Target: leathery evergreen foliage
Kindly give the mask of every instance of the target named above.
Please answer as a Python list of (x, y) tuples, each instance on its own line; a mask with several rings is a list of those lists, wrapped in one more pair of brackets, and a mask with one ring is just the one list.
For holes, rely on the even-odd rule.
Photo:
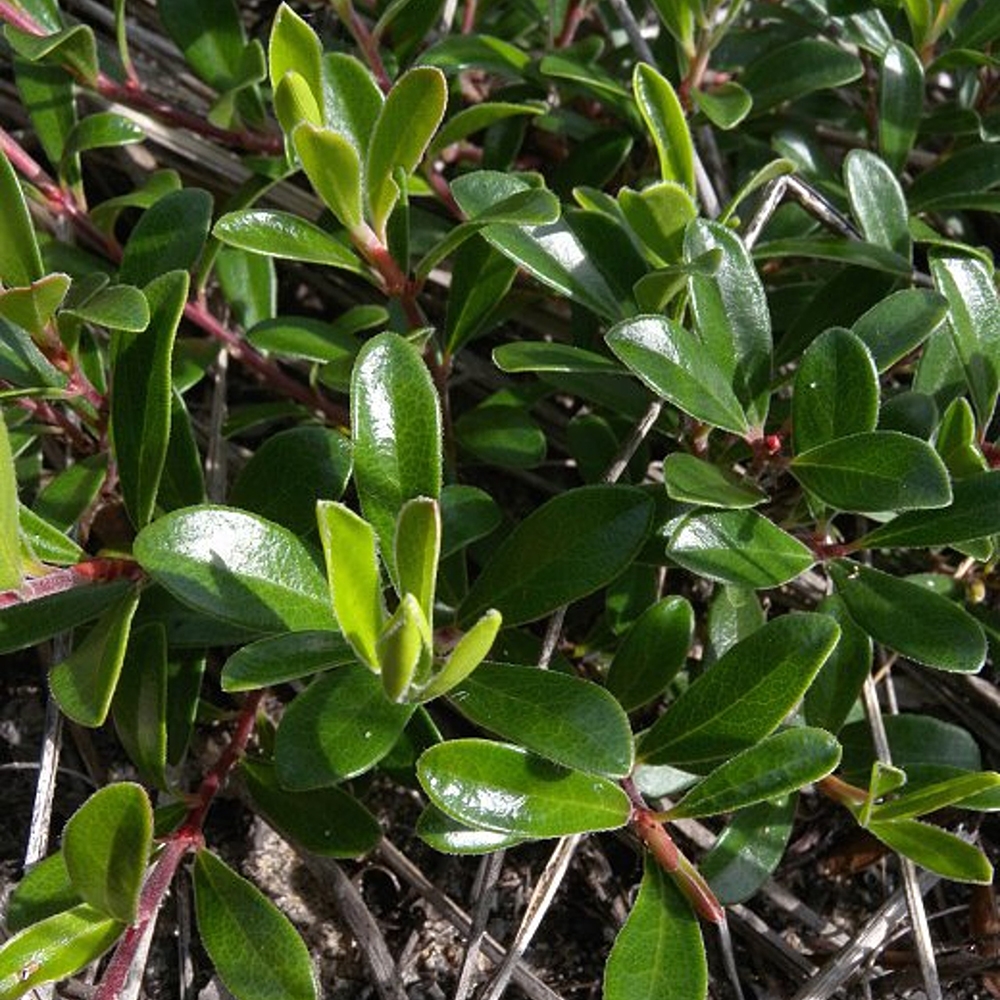
[[(912, 711), (884, 726), (873, 676), (895, 669), (978, 673), (1000, 634), (991, 580), (1000, 534), (1000, 480), (995, 413), (1000, 381), (1000, 310), (991, 244), (1000, 210), (999, 15), (994, 0), (654, 0), (650, 3), (333, 3), (323, 33), (303, 3), (283, 4), (265, 25), (234, 0), (157, 0), (163, 34), (214, 100), (199, 106), (131, 54), (131, 4), (116, 1), (113, 41), (51, 0), (0, 0), (0, 58), (23, 103), (0, 140), (0, 650), (42, 650), (52, 695), (67, 718), (87, 727), (113, 726), (138, 779), (100, 789), (68, 822), (60, 849), (27, 871), (15, 893), (0, 954), (0, 998), (77, 973), (108, 951), (94, 996), (119, 998), (178, 867), (192, 856), (196, 927), (221, 980), (239, 1000), (317, 996), (312, 959), (285, 915), (203, 843), (204, 818), (220, 785), (231, 778), (256, 811), (302, 851), (351, 858), (376, 849), (382, 831), (362, 800), (370, 774), (417, 788), (426, 806), (417, 833), (440, 851), (482, 855), (531, 841), (619, 831), (644, 857), (641, 887), (606, 964), (606, 1000), (701, 1000), (710, 986), (704, 938), (779, 865), (800, 790), (830, 797), (887, 848), (948, 879), (989, 884), (991, 864), (953, 819), (997, 807), (1000, 776), (983, 770), (967, 733)], [(136, 146), (169, 140), (203, 170), (157, 169), (111, 193), (98, 177)], [(200, 787), (182, 784), (195, 718), (230, 724), (231, 741)], [(703, 873), (674, 843), (675, 822), (720, 817)]]

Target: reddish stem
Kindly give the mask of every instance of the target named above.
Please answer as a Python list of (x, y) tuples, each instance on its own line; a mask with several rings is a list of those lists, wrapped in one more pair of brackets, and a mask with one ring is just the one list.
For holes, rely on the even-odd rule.
[(474, 31), (478, 5), (477, 0), (466, 0), (463, 11), (463, 18), (461, 28), (461, 34), (470, 34)]
[(346, 11), (338, 6), (338, 13), (346, 22), (347, 26), (383, 92), (388, 93), (392, 86), (392, 82), (386, 70), (379, 50), (378, 41), (374, 36), (363, 19), (357, 13), (350, 0), (345, 0)]
[(584, 21), (588, 13), (587, 4), (582, 0), (575, 0), (568, 7), (562, 29), (559, 36), (554, 43), (557, 48), (565, 48), (571, 45), (579, 28), (580, 24)]

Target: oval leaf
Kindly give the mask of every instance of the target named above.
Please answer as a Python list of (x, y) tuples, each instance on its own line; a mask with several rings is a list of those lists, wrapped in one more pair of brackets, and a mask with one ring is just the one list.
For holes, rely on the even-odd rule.
[(222, 689), (228, 692), (253, 690), (285, 683), (356, 661), (356, 655), (352, 647), (338, 631), (303, 631), (266, 638), (239, 648), (224, 664), (220, 678)]
[(144, 528), (135, 540), (134, 555), (146, 571), (181, 601), (205, 613), (254, 630), (275, 632), (336, 628), (326, 582), (309, 550), (288, 530), (254, 515), (230, 508), (205, 505), (174, 511)]
[(422, 840), (441, 853), (461, 855), (479, 855), (501, 850), (522, 843), (526, 838), (520, 835), (473, 828), (460, 823), (433, 805), (428, 805), (418, 819), (415, 831)]
[(705, 506), (741, 509), (753, 507), (767, 499), (767, 495), (755, 484), (747, 480), (742, 480), (722, 468), (684, 452), (675, 452), (666, 457), (663, 467), (663, 473), (667, 494), (673, 500)]
[(908, 223), (908, 213), (904, 194), (897, 178), (887, 165), (876, 155), (867, 150), (856, 149), (847, 154), (844, 164), (844, 177), (852, 213), (857, 221), (866, 240), (873, 244), (881, 246), (909, 259), (912, 247)]
[(197, 923), (199, 934), (222, 982), (239, 1000), (273, 1000), (276, 996), (288, 1000), (315, 1000), (317, 993), (315, 977), (307, 949), (288, 919), (256, 888), (204, 848), (196, 855), (193, 878)]
[(978, 848), (955, 835), (932, 825), (911, 819), (901, 819), (878, 823), (872, 822), (868, 828), (872, 834), (895, 851), (909, 858), (917, 864), (946, 878), (958, 881), (990, 885), (993, 879), (993, 868), (987, 858)]
[(866, 344), (880, 373), (885, 371), (920, 345), (941, 325), (948, 313), (948, 301), (937, 292), (927, 289), (903, 289), (882, 299), (856, 320), (851, 330)]
[(490, 608), (498, 609), (508, 626), (532, 621), (605, 585), (627, 567), (641, 547), (651, 526), (654, 504), (641, 489), (618, 486), (587, 486), (567, 492), (550, 500), (515, 527), (476, 580), (459, 611), (460, 620), (468, 623)]
[(44, 275), (44, 269), (35, 234), (22, 189), (13, 168), (4, 152), (0, 150), (0, 202), (4, 207), (0, 215), (0, 283), (8, 287), (27, 287)]
[(836, 644), (840, 629), (828, 616), (812, 613), (795, 613), (772, 620), (733, 646), (673, 703), (640, 740), (638, 754), (643, 763), (682, 766), (718, 760), (746, 749), (773, 732), (800, 698)]
[(888, 165), (897, 175), (902, 173), (919, 128), (923, 109), (924, 79), (923, 67), (917, 54), (906, 44), (896, 40), (886, 48), (881, 61), (879, 79), (878, 135), (880, 152)]
[(479, 739), (458, 739), (439, 744), (424, 751), (417, 763), (417, 776), (433, 804), (458, 821), (475, 827), (538, 838), (560, 837), (576, 833), (621, 828), (628, 820), (632, 808), (625, 793), (613, 781), (562, 767), (519, 748)]
[(661, 178), (666, 181), (674, 181), (683, 185), (691, 194), (695, 194), (694, 148), (681, 103), (669, 81), (650, 65), (640, 62), (635, 68), (632, 83), (636, 102), (656, 148), (660, 165)]

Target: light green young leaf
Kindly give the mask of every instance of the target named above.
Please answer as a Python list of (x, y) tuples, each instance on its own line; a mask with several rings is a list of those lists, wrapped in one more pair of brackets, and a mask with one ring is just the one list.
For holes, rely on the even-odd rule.
[(378, 235), (384, 234), (386, 222), (399, 197), (399, 189), (393, 175), (399, 170), (408, 175), (415, 170), (442, 120), (447, 102), (447, 84), (443, 73), (435, 67), (423, 66), (410, 69), (397, 80), (387, 96), (374, 126), (365, 162), (365, 195), (373, 227)]
[(685, 228), (697, 215), (697, 208), (692, 197), (683, 186), (674, 181), (662, 181), (638, 192), (624, 186), (618, 193), (618, 202), (630, 226), (648, 250), (652, 251), (665, 264), (676, 264), (681, 259)]
[(323, 124), (322, 112), (306, 80), (301, 74), (289, 69), (279, 81), (274, 91), (273, 103), (276, 115), (283, 132), (290, 137), (299, 125), (305, 123), (321, 128)]
[(36, 335), (40, 334), (45, 326), (50, 323), (56, 311), (65, 299), (70, 286), (70, 277), (62, 273), (54, 273), (44, 276), (26, 287), (6, 289), (0, 292), (0, 317), (9, 321)]
[(940, 421), (934, 443), (935, 447), (955, 481), (987, 471), (988, 464), (978, 444), (975, 415), (971, 405), (966, 397), (961, 396), (949, 403)]
[(441, 548), (442, 529), (440, 509), (437, 501), (424, 497), (416, 497), (403, 504), (397, 520), (394, 544), (395, 558), (400, 595), (413, 594), (427, 622), (433, 621), (434, 595), (438, 564)]
[(352, 646), (358, 658), (372, 670), (378, 670), (377, 645), (386, 614), (382, 593), (375, 532), (371, 525), (341, 502), (321, 501), (317, 505), (317, 517), (326, 563), (330, 592), (337, 621), (344, 636)]
[(493, 644), (502, 624), (502, 616), (494, 609), (485, 613), (461, 638), (444, 663), (433, 677), (419, 692), (419, 700), (425, 702), (444, 694), (465, 679), (482, 663)]
[(435, 745), (423, 753), (417, 763), (417, 777), (432, 803), (459, 822), (475, 827), (536, 838), (560, 837), (576, 833), (620, 828), (627, 822), (631, 808), (628, 798), (613, 780), (559, 766), (520, 748), (479, 739), (456, 739)]
[(146, 330), (150, 321), (150, 308), (145, 293), (132, 285), (115, 285), (100, 290), (78, 303), (68, 300), (59, 317), (68, 316), (110, 329), (136, 333)]
[(297, 126), (292, 134), (293, 143), (310, 183), (341, 224), (351, 231), (358, 230), (363, 224), (363, 199), (361, 165), (356, 148), (344, 136), (327, 128), (319, 128), (307, 122)]
[(62, 848), (68, 873), (76, 890), (89, 905), (123, 923), (130, 924), (135, 922), (140, 892), (152, 845), (153, 815), (148, 796), (142, 787), (133, 783), (121, 782), (106, 786), (90, 797), (68, 821), (63, 833)]
[(624, 926), (616, 939), (605, 968), (603, 997), (607, 1000), (633, 1000), (654, 996), (659, 1000), (704, 1000), (708, 986), (708, 971), (704, 945), (697, 917), (680, 891), (652, 857), (647, 854), (639, 894)]
[(412, 593), (405, 593), (395, 611), (384, 624), (375, 647), (384, 691), (387, 697), (395, 703), (405, 700), (412, 681), (429, 675), (433, 653), (431, 629), (420, 606)]
[(6, 425), (0, 408), (0, 591), (18, 589), (22, 581), (18, 491), (13, 457)]
[(239, 1000), (314, 1000), (317, 996), (316, 978), (305, 944), (286, 917), (256, 888), (207, 850), (201, 849), (196, 856), (193, 876), (197, 925), (200, 938), (222, 982)]
[(995, 772), (965, 774), (929, 785), (909, 792), (905, 792), (893, 799), (875, 806), (871, 814), (871, 821), (876, 822), (888, 821), (925, 815), (1000, 786), (1000, 775)]
[(680, 101), (669, 81), (650, 65), (640, 62), (635, 68), (632, 81), (634, 95), (641, 115), (651, 135), (659, 157), (661, 178), (666, 181), (674, 181), (682, 185), (691, 195), (695, 194), (694, 151), (691, 137)]
[(342, 52), (331, 52), (323, 55), (323, 100), (321, 104), (326, 126), (347, 139), (357, 152), (359, 161), (363, 163), (373, 132), (375, 124), (384, 103), (383, 94), (368, 68), (356, 56)]
[(282, 3), (275, 16), (268, 44), (268, 72), (273, 89), (277, 87), (287, 72), (292, 71), (301, 76), (305, 82), (317, 108), (322, 107), (323, 92), (321, 59), (322, 47), (316, 32), (286, 3)]
[(12, 49), (24, 59), (30, 62), (44, 62), (64, 67), (72, 73), (78, 75), (91, 85), (96, 82), (99, 71), (99, 65), (95, 33), (89, 26), (81, 24), (48, 34), (39, 35), (19, 29), (8, 23), (4, 26), (4, 33)]
[(15, 173), (5, 153), (0, 150), (0, 205), (4, 206), (0, 212), (0, 283), (10, 287), (24, 287), (41, 278), (44, 270), (36, 238), (23, 193)]

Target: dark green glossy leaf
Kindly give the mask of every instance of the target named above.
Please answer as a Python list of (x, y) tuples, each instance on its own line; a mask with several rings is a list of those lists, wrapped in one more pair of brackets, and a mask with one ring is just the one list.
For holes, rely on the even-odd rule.
[(119, 282), (143, 287), (168, 271), (187, 271), (192, 268), (200, 256), (208, 236), (212, 209), (212, 196), (205, 190), (187, 188), (166, 194), (145, 211), (134, 228), (125, 247), (119, 271)]
[(167, 641), (165, 628), (158, 623), (150, 623), (131, 632), (111, 708), (116, 732), (123, 747), (145, 783), (160, 789), (168, 788), (165, 772), (167, 749)]
[(82, 899), (70, 880), (63, 854), (61, 850), (37, 862), (28, 869), (11, 894), (5, 916), (5, 927), (12, 934), (55, 914), (62, 912), (82, 903)]
[[(60, 164), (67, 140), (78, 120), (76, 102), (76, 86), (70, 73), (62, 67), (38, 62), (28, 62), (15, 57), (13, 61), (14, 79), (21, 102), (29, 115), (33, 131), (51, 165)], [(76, 180), (78, 184), (79, 158), (73, 157), (67, 167), (77, 173)]]
[(493, 360), (500, 370), (510, 373), (542, 371), (575, 372), (596, 372), (610, 374), (624, 374), (622, 368), (611, 358), (570, 345), (538, 341), (519, 341), (505, 344), (493, 350)]
[(902, 172), (918, 131), (923, 109), (924, 76), (923, 67), (917, 54), (905, 43), (894, 41), (882, 55), (879, 78), (879, 105), (878, 126), (879, 148), (884, 160), (897, 175)]
[(704, 945), (697, 917), (680, 891), (652, 857), (647, 854), (639, 894), (624, 926), (617, 936), (604, 971), (604, 1000), (636, 1000), (641, 997), (656, 997), (660, 1000), (704, 1000), (708, 986), (708, 972)]
[(544, 432), (532, 418), (522, 400), (514, 393), (502, 391), (488, 398), (475, 408), (461, 415), (454, 423), (455, 436), (460, 445), (480, 461), (508, 468), (534, 468), (544, 461), (547, 449), (547, 440)]
[(91, 796), (69, 820), (63, 832), (62, 847), (67, 870), (74, 886), (85, 902), (102, 912), (126, 924), (132, 923), (136, 918), (139, 896), (152, 845), (152, 810), (146, 792), (137, 784), (122, 782), (107, 786)]
[(763, 425), (767, 412), (770, 394), (772, 346), (770, 315), (763, 285), (748, 251), (738, 236), (721, 224), (700, 219), (691, 223), (685, 235), (684, 247), (685, 259), (692, 263), (711, 251), (722, 251), (722, 261), (712, 275), (692, 273), (690, 280), (691, 301), (697, 329), (708, 355), (723, 372), (753, 425)]
[(859, 58), (837, 45), (819, 38), (804, 38), (786, 45), (765, 47), (762, 54), (747, 67), (740, 79), (741, 83), (752, 94), (754, 113), (758, 114), (788, 100), (795, 100), (815, 91), (840, 87), (857, 79), (863, 74), (863, 66)]
[(538, 116), (544, 109), (544, 105), (529, 103), (518, 103), (499, 101), (488, 101), (472, 105), (452, 115), (436, 134), (430, 144), (429, 151), (435, 153), (497, 122), (514, 116), (527, 115)]
[(629, 629), (613, 658), (607, 676), (607, 688), (628, 711), (641, 707), (664, 691), (685, 662), (694, 634), (694, 612), (689, 602), (684, 597), (672, 596), (660, 600), (647, 609)]
[(134, 553), (141, 566), (158, 582), (185, 603), (205, 613), (257, 631), (294, 631), (335, 628), (327, 585), (310, 551), (288, 530), (254, 515), (231, 508), (206, 505), (173, 511), (144, 528), (135, 540)]
[(867, 829), (892, 849), (909, 858), (920, 866), (952, 880), (982, 884), (991, 884), (993, 877), (993, 868), (987, 858), (978, 848), (957, 836), (932, 825), (911, 819), (901, 819), (887, 822), (872, 822)]
[(474, 828), (460, 823), (433, 805), (428, 805), (417, 820), (415, 832), (423, 841), (441, 853), (461, 855), (476, 855), (489, 853), (517, 845), (529, 839), (521, 835)]
[(150, 305), (145, 294), (141, 290), (130, 285), (116, 285), (100, 290), (80, 304), (68, 304), (60, 311), (60, 316), (71, 316), (93, 324), (116, 330), (138, 333), (146, 330), (150, 320)]
[(397, 335), (388, 333), (375, 336), (366, 343), (359, 354), (352, 374), (351, 395), (351, 417), (355, 467), (354, 479), (365, 517), (373, 524), (380, 540), (382, 555), (392, 571), (392, 544), (398, 512), (405, 501), (420, 496), (435, 498), (440, 494), (442, 470), (441, 445), (441, 421), (438, 397), (427, 368), (414, 347)]
[(98, 112), (89, 115), (77, 123), (67, 138), (63, 156), (63, 173), (65, 174), (66, 159), (74, 154), (91, 149), (117, 147), (141, 141), (145, 138), (145, 133), (141, 127), (125, 116), (112, 112)]
[(150, 321), (147, 329), (137, 335), (118, 330), (112, 340), (111, 361), (114, 377), (111, 399), (111, 425), (115, 455), (124, 501), (134, 524), (140, 529), (151, 520), (168, 447), (171, 416), (171, 361), (175, 336), (187, 298), (189, 279), (185, 271), (171, 271), (152, 281), (144, 290), (150, 309)]
[[(495, 223), (480, 231), (487, 241), (543, 283), (584, 306), (603, 318), (620, 319), (621, 308), (614, 294), (575, 234), (564, 220), (544, 225), (522, 226)], [(515, 175), (490, 171), (477, 171), (458, 178), (450, 185), (461, 210), (470, 218), (480, 215), (494, 204), (531, 187), (527, 181)]]
[(350, 441), (340, 431), (314, 426), (301, 426), (273, 435), (265, 440), (240, 472), (232, 488), (229, 499), (232, 504), (281, 524), (299, 536), (306, 535), (316, 525), (316, 501), (323, 499), (339, 499), (344, 493), (352, 468)]
[(975, 416), (970, 402), (964, 396), (955, 399), (949, 404), (941, 418), (934, 443), (935, 447), (954, 479), (977, 475), (988, 468), (987, 462), (978, 445)]
[(447, 349), (453, 354), (479, 333), (484, 332), (498, 313), (498, 308), (505, 299), (518, 269), (516, 261), (500, 253), (484, 239), (475, 237), (463, 244), (463, 251), (454, 262), (445, 322)]
[(755, 483), (738, 478), (727, 470), (683, 452), (676, 452), (666, 456), (663, 473), (667, 494), (671, 499), (710, 507), (745, 508), (756, 506), (767, 499), (767, 495)]
[(741, 84), (731, 81), (727, 81), (710, 90), (693, 90), (691, 94), (694, 104), (714, 126), (725, 130), (735, 128), (751, 111), (753, 100), (749, 92)]
[(423, 62), (441, 67), (445, 71), (457, 72), (471, 67), (482, 69), (508, 77), (519, 78), (530, 62), (529, 54), (516, 46), (499, 38), (484, 34), (464, 34), (449, 36), (438, 42), (421, 56)]
[(866, 240), (873, 244), (884, 247), (909, 260), (912, 246), (908, 225), (908, 215), (905, 197), (898, 181), (891, 169), (878, 156), (866, 150), (857, 149), (850, 152), (844, 161), (844, 179), (852, 212)]
[(773, 239), (758, 243), (754, 249), (754, 257), (762, 260), (793, 257), (815, 258), (884, 272), (898, 276), (909, 276), (910, 266), (907, 259), (881, 246), (860, 240), (847, 240), (840, 237), (808, 236)]
[(950, 311), (948, 327), (954, 348), (963, 368), (980, 428), (985, 428), (992, 416), (1000, 386), (1000, 301), (991, 272), (982, 262), (971, 257), (934, 254), (931, 258), (931, 270), (936, 284), (949, 302)]
[(740, 434), (746, 433), (749, 428), (742, 406), (726, 377), (726, 372), (717, 365), (701, 340), (694, 334), (667, 317), (650, 315), (628, 319), (614, 326), (606, 335), (607, 343), (615, 355), (648, 387), (686, 413), (705, 423)]
[(548, 838), (598, 830), (617, 829), (627, 822), (631, 808), (627, 797), (614, 781), (556, 765), (523, 749), (479, 739), (458, 739), (439, 744), (422, 753), (417, 766), (418, 779), (434, 805), (460, 822), (476, 827), (537, 838)]
[(216, 0), (208, 5), (195, 0), (158, 0), (157, 7), (160, 19), (167, 32), (182, 51), (189, 65), (199, 76), (217, 90), (225, 90), (237, 75), (246, 38), (234, 0)]
[(37, 495), (33, 507), (36, 514), (61, 529), (68, 531), (95, 500), (106, 478), (109, 458), (107, 453), (98, 453), (77, 461), (56, 475)]
[(529, 622), (596, 590), (613, 580), (632, 560), (644, 542), (651, 525), (654, 504), (641, 490), (620, 486), (589, 486), (568, 491), (548, 501), (515, 527), (476, 580), (459, 611), (460, 620), (467, 623), (492, 606), (501, 612), (507, 626)]
[(942, 157), (936, 165), (918, 176), (908, 191), (908, 201), (912, 212), (924, 211), (951, 203), (957, 207), (965, 203), (969, 199), (975, 204), (975, 197), (996, 186), (1000, 179), (1000, 149), (994, 144), (976, 143), (946, 157)]
[(762, 626), (767, 619), (760, 599), (753, 588), (724, 584), (716, 588), (708, 608), (707, 623), (707, 642), (705, 652), (705, 662), (710, 665), (718, 660), (730, 647)]
[(841, 748), (835, 737), (822, 729), (796, 727), (766, 738), (722, 764), (691, 789), (678, 805), (669, 810), (669, 819), (707, 816), (732, 811), (783, 796), (825, 776), (834, 770), (840, 760)]
[(823, 614), (788, 614), (770, 621), (730, 648), (708, 671), (690, 686), (640, 739), (638, 754), (643, 763), (682, 766), (719, 760), (746, 749), (773, 732), (802, 695), (836, 644), (840, 630), (834, 621)]
[(985, 636), (978, 622), (960, 607), (947, 599), (917, 584), (856, 563), (834, 563), (829, 567), (839, 593), (854, 620), (877, 641), (916, 661), (938, 669), (962, 672), (977, 672), (983, 664), (987, 650)]
[(222, 690), (233, 692), (269, 687), (305, 677), (354, 662), (357, 655), (340, 633), (335, 631), (305, 631), (265, 638), (241, 647), (224, 664), (221, 676)]
[(777, 867), (783, 856), (790, 836), (798, 797), (792, 795), (770, 802), (762, 802), (737, 813), (699, 864), (699, 869), (721, 904), (730, 905), (746, 901), (760, 888)]
[(953, 483), (953, 501), (949, 506), (930, 511), (910, 511), (876, 528), (858, 541), (858, 546), (868, 548), (897, 548), (951, 545), (1000, 533), (1000, 471), (994, 470), (970, 475)]
[(41, 278), (44, 271), (34, 231), (22, 190), (15, 173), (6, 155), (0, 150), (0, 204), (4, 205), (0, 217), (0, 282), (9, 287), (24, 287)]
[[(557, 672), (510, 664), (485, 663), (451, 691), (450, 697), (462, 714), (486, 729), (557, 763), (565, 766), (615, 777), (627, 776), (633, 764), (632, 738), (626, 716), (616, 701), (604, 690), (591, 682)], [(552, 705), (559, 705), (558, 716), (553, 716)]]
[(863, 685), (871, 670), (873, 659), (872, 639), (851, 617), (842, 599), (837, 595), (831, 595), (820, 603), (817, 610), (832, 617), (840, 627), (840, 635), (837, 644), (806, 693), (803, 704), (804, 717), (808, 724), (821, 727), (835, 734), (841, 729), (858, 699)]
[(388, 700), (378, 677), (363, 666), (349, 666), (323, 675), (293, 701), (285, 713), (278, 728), (275, 747), (275, 761), (279, 783), (288, 790), (301, 791), (333, 785), (368, 770), (390, 751), (413, 713), (413, 706), (396, 704)]
[(854, 322), (852, 330), (869, 348), (879, 372), (884, 372), (924, 342), (943, 323), (948, 311), (947, 299), (930, 289), (905, 289), (889, 295), (877, 303)]
[(878, 420), (879, 400), (878, 374), (870, 351), (856, 335), (842, 328), (833, 328), (818, 336), (804, 353), (795, 377), (792, 405), (792, 426), (794, 449), (799, 453), (849, 435), (874, 431)]
[(262, 760), (245, 759), (240, 763), (239, 773), (256, 809), (283, 835), (312, 853), (341, 858), (360, 857), (377, 846), (382, 834), (378, 821), (354, 796), (337, 787), (315, 789), (305, 792), (288, 791), (279, 784), (273, 764)]
[(805, 545), (784, 531), (767, 518), (752, 509), (696, 511), (682, 519), (670, 535), (666, 550), (667, 556), (673, 561), (697, 574), (719, 581), (752, 588), (766, 588), (778, 586), (791, 580), (809, 568), (815, 561), (813, 554)]
[(35, 645), (94, 619), (123, 596), (131, 585), (125, 580), (102, 584), (85, 584), (25, 603), (16, 603), (0, 609), (0, 653), (7, 653)]
[(637, 105), (657, 150), (662, 180), (676, 181), (693, 194), (695, 190), (695, 180), (693, 144), (681, 104), (671, 84), (654, 67), (640, 62), (634, 69), (632, 84)]
[[(246, 332), (248, 340), (262, 350), (291, 357), (319, 362), (336, 367), (338, 377), (346, 367), (345, 390), (359, 345), (354, 335), (364, 330), (383, 327), (388, 319), (388, 312), (380, 306), (359, 306), (348, 310), (332, 323), (299, 316), (281, 316), (259, 323)], [(321, 374), (327, 374), (327, 368)]]
[(196, 855), (193, 878), (197, 925), (200, 938), (223, 984), (241, 1000), (271, 1000), (279, 996), (288, 1000), (315, 1000), (317, 993), (315, 977), (307, 949), (288, 919), (255, 887), (236, 873), (209, 851), (202, 849)]
[(108, 713), (121, 670), (133, 618), (139, 601), (139, 593), (137, 589), (128, 592), (115, 604), (107, 610), (67, 657), (53, 668), (49, 676), (50, 688), (63, 713), (80, 725), (94, 727), (102, 725)]
[(40, 985), (69, 977), (84, 968), (107, 951), (123, 933), (124, 925), (85, 903), (51, 916), (19, 932), (0, 947), (0, 995), (6, 1000), (15, 1000)]
[(872, 431), (849, 435), (812, 448), (797, 455), (790, 464), (790, 471), (808, 489), (829, 505), (847, 511), (898, 511), (945, 507), (952, 497), (947, 469), (931, 446), (922, 440), (894, 431)]
[(491, 534), (502, 523), (503, 515), (498, 504), (485, 492), (475, 487), (450, 483), (442, 488), (440, 500), (442, 527), (441, 558), (445, 558), (459, 551), (473, 541)]
[(344, 242), (307, 220), (287, 212), (263, 209), (245, 209), (224, 214), (216, 223), (212, 234), (224, 243), (253, 253), (310, 263), (316, 263), (362, 273), (363, 268), (357, 256)]
[(874, 807), (871, 816), (872, 822), (892, 821), (902, 818), (910, 818), (927, 814), (960, 802), (971, 797), (1000, 787), (1000, 775), (995, 772), (984, 772), (961, 775), (928, 785), (913, 791), (905, 791), (900, 795)]

